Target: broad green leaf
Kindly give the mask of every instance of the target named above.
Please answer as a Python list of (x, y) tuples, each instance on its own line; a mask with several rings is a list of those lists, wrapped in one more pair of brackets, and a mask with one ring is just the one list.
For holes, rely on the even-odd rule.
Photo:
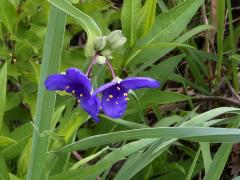
[(25, 94), (23, 99), (23, 103), (25, 103), (29, 106), (32, 118), (35, 119), (36, 111), (36, 93), (27, 93), (29, 94)]
[(173, 56), (161, 62), (157, 65), (150, 69), (151, 70), (141, 72), (140, 75), (154, 78), (155, 79), (159, 80), (161, 87), (163, 87), (169, 76), (176, 68), (177, 66), (182, 60), (185, 55), (186, 54), (182, 54), (182, 55)]
[(89, 16), (73, 6), (69, 3), (67, 1), (57, 0), (49, 0), (49, 2), (66, 13), (78, 20), (78, 21), (82, 27), (86, 32), (88, 37), (88, 41), (86, 46), (85, 48), (85, 52), (86, 56), (92, 56), (94, 55), (93, 42), (94, 38), (98, 36), (101, 36), (101, 32), (95, 21)]
[(172, 74), (169, 75), (168, 80), (183, 84), (183, 83), (188, 86), (192, 87), (201, 92), (207, 95), (211, 95), (211, 92), (204, 88), (204, 87), (197, 85), (193, 82), (189, 80), (188, 79), (183, 77), (180, 75), (172, 73)]
[(17, 142), (15, 140), (8, 137), (2, 136), (0, 136), (0, 147), (3, 148), (1, 147), (6, 147), (13, 144), (17, 144)]
[[(155, 18), (155, 22), (150, 32), (143, 38), (138, 41), (136, 45), (139, 46), (144, 46), (148, 45), (152, 43), (160, 43), (158, 42), (166, 43), (170, 42), (177, 38), (180, 34), (186, 27), (186, 26), (189, 22), (197, 10), (203, 2), (203, 0), (197, 0), (199, 1), (191, 0), (186, 0), (185, 2), (167, 12), (160, 15)], [(129, 64), (132, 60), (135, 64), (141, 62), (142, 62), (147, 59), (155, 57), (159, 58), (161, 52), (157, 49), (140, 49), (142, 50), (133, 51), (133, 56), (131, 53), (128, 59), (126, 60), (125, 65)], [(146, 53), (147, 50), (147, 55)]]
[[(145, 106), (151, 104), (168, 104), (177, 102), (184, 101), (191, 99), (191, 97), (184, 95), (183, 94), (171, 91), (167, 91), (151, 90), (153, 91), (148, 91), (148, 92), (144, 94), (144, 96), (140, 98), (140, 100), (143, 106)], [(152, 99), (148, 98), (150, 97), (154, 98)]]
[(10, 133), (9, 137), (16, 141), (17, 143), (18, 144), (13, 144), (3, 149), (2, 152), (3, 156), (7, 159), (12, 159), (20, 155), (32, 134), (33, 127), (32, 126), (30, 123), (27, 123), (19, 127), (12, 132)]
[(14, 175), (10, 173), (9, 174), (10, 180), (23, 180)]
[(1, 130), (3, 122), (3, 118), (5, 109), (6, 99), (6, 95), (7, 79), (7, 62), (5, 62), (5, 64), (1, 67), (0, 72), (0, 130)]
[(6, 27), (9, 31), (9, 32), (13, 34), (14, 32), (15, 25), (16, 21), (16, 10), (14, 6), (7, 0), (0, 0), (0, 5), (1, 3), (0, 10), (0, 22), (2, 22)]
[(156, 4), (157, 0), (147, 0), (144, 5), (142, 9), (138, 12), (140, 14), (138, 15), (139, 19), (135, 22), (137, 22), (137, 33), (139, 38), (144, 37), (151, 29), (154, 22), (155, 16)]
[(19, 94), (19, 93), (10, 92), (8, 93), (7, 94), (6, 100), (5, 111), (6, 111), (10, 110), (14, 108), (20, 104), (22, 100)]
[(123, 32), (126, 37), (130, 47), (135, 43), (137, 36), (135, 35), (137, 35), (136, 31), (137, 31), (137, 22), (139, 17), (138, 13), (141, 7), (141, 1), (139, 0), (124, 0), (124, 1), (121, 14), (121, 23)]
[(17, 167), (17, 173), (19, 177), (24, 178), (25, 174), (26, 175), (28, 167), (29, 167), (30, 156), (31, 152), (32, 144), (32, 140), (31, 137), (28, 141), (28, 142), (22, 152), (18, 160)]
[(53, 129), (57, 126), (56, 125), (60, 118), (65, 108), (65, 105), (63, 105), (61, 106), (55, 110), (55, 113), (54, 111), (51, 123), (51, 130), (55, 130)]
[(8, 170), (7, 167), (4, 157), (0, 154), (0, 170), (1, 168), (0, 173), (0, 179), (3, 180), (9, 180)]
[[(149, 90), (151, 91), (146, 91), (142, 97), (139, 97), (139, 100), (143, 109), (145, 109), (150, 105), (154, 105), (169, 104), (184, 101), (191, 99), (191, 97), (183, 95), (183, 94), (170, 91), (165, 91), (153, 90)], [(137, 109), (133, 100), (130, 99), (126, 113), (127, 114), (135, 113), (137, 110)], [(149, 98), (150, 97), (152, 98)]]

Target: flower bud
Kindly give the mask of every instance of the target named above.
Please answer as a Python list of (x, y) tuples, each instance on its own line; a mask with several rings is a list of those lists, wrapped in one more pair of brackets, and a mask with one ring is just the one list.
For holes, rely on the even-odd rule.
[(112, 31), (107, 37), (107, 40), (109, 44), (112, 44), (119, 40), (120, 37), (121, 39), (122, 35), (122, 31), (120, 30), (114, 30), (116, 31)]
[(104, 56), (97, 56), (96, 59), (96, 63), (99, 64), (105, 64), (106, 62), (106, 57)]
[(124, 45), (126, 41), (126, 38), (124, 37), (120, 37), (118, 41), (117, 41), (111, 45), (111, 48), (114, 49), (118, 48)]
[(106, 44), (106, 37), (104, 36), (100, 36), (102, 37), (97, 37), (95, 38), (93, 43), (94, 45), (94, 47), (95, 49), (100, 51), (104, 49)]
[(106, 57), (111, 56), (112, 52), (110, 49), (106, 49), (102, 51), (101, 54)]

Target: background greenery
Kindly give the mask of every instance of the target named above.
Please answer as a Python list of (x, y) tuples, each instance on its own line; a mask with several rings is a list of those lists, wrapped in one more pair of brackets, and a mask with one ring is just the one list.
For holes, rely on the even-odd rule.
[[(227, 0), (124, 0), (87, 0), (83, 1), (75, 0), (68, 1), (60, 0), (0, 0), (0, 179), (7, 180), (30, 179), (72, 179), (152, 179), (157, 180), (168, 179), (231, 179), (239, 175), (239, 146), (240, 136), (239, 123), (240, 107), (238, 67), (240, 61), (239, 48), (240, 27), (239, 22), (239, 1)], [(75, 67), (85, 71), (94, 52), (93, 41), (95, 37), (108, 34), (115, 29), (121, 29), (127, 38), (127, 42), (124, 47), (113, 52), (112, 65), (121, 79), (130, 76), (149, 76), (161, 81), (161, 89), (138, 90), (136, 96), (130, 98), (126, 114), (122, 119), (113, 119), (100, 114), (100, 123), (96, 124), (79, 108), (72, 97), (46, 91), (42, 83), (49, 74), (65, 71), (69, 67)], [(97, 65), (94, 69), (94, 88), (111, 79), (111, 75), (103, 65)]]

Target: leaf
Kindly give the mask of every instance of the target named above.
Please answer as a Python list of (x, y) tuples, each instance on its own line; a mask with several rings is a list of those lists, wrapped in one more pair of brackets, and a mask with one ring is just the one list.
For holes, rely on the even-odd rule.
[(134, 129), (143, 128), (149, 127), (148, 126), (141, 124), (136, 123), (129, 121), (128, 121), (121, 119), (117, 118), (116, 120), (116, 118), (112, 118), (105, 115), (100, 115), (101, 119), (101, 121), (106, 119), (107, 120), (108, 120), (116, 124), (124, 126), (130, 129)]
[(6, 99), (6, 95), (7, 79), (7, 62), (5, 62), (5, 63), (0, 70), (0, 130), (1, 130), (3, 122), (3, 118), (5, 109)]
[(14, 140), (8, 137), (2, 136), (0, 136), (0, 146), (1, 148), (4, 147), (8, 146), (12, 144), (16, 144), (18, 143)]
[(66, 179), (77, 180), (79, 179), (84, 180), (93, 179), (100, 174), (105, 170), (109, 168), (116, 162), (137, 151), (138, 151), (152, 143), (155, 140), (138, 140), (140, 141), (133, 142), (125, 145), (115, 150), (108, 154), (104, 157), (95, 165), (91, 166), (87, 166), (86, 168), (82, 168), (74, 170), (64, 172), (51, 177), (50, 176), (50, 180), (62, 180)]
[(5, 111), (11, 110), (12, 109), (19, 105), (21, 103), (22, 99), (18, 93), (10, 92), (8, 93), (7, 94), (7, 98), (6, 96), (7, 101), (6, 99)]
[(216, 80), (215, 84), (216, 86), (219, 82), (221, 77), (221, 73), (223, 57), (223, 42), (225, 26), (225, 0), (218, 0), (218, 2), (216, 6), (217, 10), (216, 9), (217, 13), (216, 17), (217, 19), (217, 44), (218, 58), (216, 70)]
[[(183, 94), (170, 91), (148, 90), (150, 91), (146, 91), (145, 94), (141, 97), (139, 97), (139, 100), (141, 104), (142, 108), (146, 109), (149, 105), (153, 105), (168, 104), (184, 101), (191, 99), (191, 97), (183, 95)], [(134, 101), (130, 99), (126, 113), (126, 115), (129, 114), (134, 113), (138, 110), (137, 109), (135, 106)], [(148, 97), (153, 97), (151, 98)]]
[(74, 143), (66, 146), (56, 152), (69, 152), (82, 149), (87, 149), (91, 147), (94, 147), (115, 142), (126, 140), (140, 139), (153, 138), (171, 138), (186, 139), (191, 141), (212, 142), (219, 143), (223, 143), (240, 142), (240, 130), (233, 128), (214, 128), (192, 127), (159, 127), (155, 128), (145, 128), (132, 130), (122, 131), (111, 133), (92, 136), (81, 140)]
[(34, 121), (36, 128), (33, 132), (33, 137), (31, 158), (29, 166), (27, 175), (27, 179), (48, 179), (45, 177), (43, 177), (43, 173), (45, 170), (45, 166), (47, 154), (49, 143), (49, 136), (40, 137), (40, 133), (42, 133), (51, 130), (51, 122), (53, 115), (56, 97), (56, 92), (51, 92), (47, 91), (44, 85), (44, 82), (49, 74), (53, 74), (58, 72), (59, 70), (61, 59), (65, 29), (66, 21), (66, 13), (65, 13), (52, 5), (49, 14), (49, 18), (48, 22), (46, 38), (43, 51), (41, 68), (36, 107), (36, 113)]
[(223, 170), (225, 166), (230, 153), (232, 148), (232, 144), (222, 144), (216, 154), (207, 172), (204, 172), (207, 174), (204, 176), (204, 180), (219, 180), (220, 177)]
[(95, 21), (89, 16), (73, 6), (69, 3), (67, 1), (59, 0), (49, 0), (49, 2), (66, 13), (78, 20), (78, 21), (83, 28), (86, 32), (88, 37), (88, 41), (86, 46), (85, 48), (85, 52), (86, 56), (93, 56), (94, 54), (93, 41), (95, 37), (100, 36), (101, 36), (101, 32)]
[[(133, 63), (134, 65), (136, 60), (136, 63), (140, 63), (143, 62), (143, 63), (139, 68), (134, 71), (132, 75), (134, 76), (153, 64), (160, 58), (162, 57), (174, 49), (176, 47), (171, 47), (173, 48), (155, 49), (157, 54), (153, 54), (149, 49), (143, 53), (142, 54), (141, 59), (135, 59), (135, 57), (138, 53), (138, 51), (133, 51), (129, 58), (127, 59), (131, 62), (133, 58), (134, 60), (130, 65)], [(184, 42), (191, 38), (197, 34), (201, 32), (212, 28), (211, 26), (207, 25), (200, 25), (187, 32), (172, 42), (172, 46), (175, 43), (179, 44)], [(152, 50), (154, 50), (153, 48)]]
[(138, 13), (141, 7), (141, 1), (139, 0), (124, 0), (124, 1), (121, 14), (121, 22), (123, 33), (126, 37), (130, 47), (135, 43), (137, 36), (136, 38), (137, 32), (136, 34), (137, 28), (136, 23), (139, 17)]
[(9, 180), (8, 170), (7, 167), (4, 157), (0, 154), (0, 170), (1, 168), (0, 173), (0, 179), (3, 180)]
[[(203, 2), (203, 0), (196, 1), (194, 0), (186, 0), (185, 2), (167, 12), (160, 15), (155, 18), (155, 21), (153, 26), (151, 30), (148, 34), (148, 35), (138, 41), (136, 45), (139, 46), (144, 46), (148, 45), (152, 43), (158, 43), (160, 42), (167, 43), (172, 41), (179, 36), (182, 31), (186, 28), (186, 26), (189, 22), (197, 10)], [(128, 59), (126, 60), (125, 65), (129, 64), (133, 60), (135, 64), (141, 62), (142, 62), (147, 59), (155, 57), (159, 58), (160, 53), (158, 49), (143, 49), (141, 50), (137, 50), (135, 53), (133, 49), (133, 55), (130, 55)], [(148, 55), (146, 55), (146, 50)]]
[(212, 160), (210, 148), (210, 143), (204, 142), (205, 143), (201, 143), (201, 150), (204, 166), (205, 172), (207, 172), (212, 162)]
[(105, 151), (109, 149), (109, 147), (106, 147), (104, 148), (98, 152), (94, 154), (80, 160), (72, 166), (69, 170), (73, 170), (78, 168), (83, 165), (99, 156), (100, 155)]
[(169, 146), (173, 144), (176, 140), (176, 139), (167, 140), (165, 139), (156, 139), (147, 150), (134, 155), (138, 157), (132, 158), (134, 159), (129, 158), (120, 170), (115, 177), (116, 180), (126, 179), (126, 180), (130, 179), (155, 159), (161, 155), (164, 151), (166, 151)]
[(17, 144), (13, 144), (3, 149), (2, 152), (3, 156), (7, 159), (12, 159), (20, 155), (32, 134), (33, 127), (32, 126), (30, 123), (27, 123), (19, 127), (12, 132), (10, 133), (9, 137), (17, 142)]
[(156, 5), (156, 0), (147, 0), (144, 5), (143, 7), (139, 12), (139, 19), (137, 21), (137, 29), (138, 37), (140, 38), (145, 36), (151, 29), (154, 22), (155, 17)]
[(23, 180), (14, 175), (10, 173), (9, 172), (10, 180)]
[(13, 34), (15, 26), (16, 18), (16, 11), (14, 6), (7, 0), (0, 0), (0, 5), (1, 3), (0, 10), (0, 22), (2, 22), (6, 27), (9, 31), (9, 32)]
[(193, 173), (195, 167), (198, 159), (201, 151), (201, 147), (200, 146), (194, 158), (191, 166), (187, 175), (186, 180), (191, 180)]
[(25, 174), (26, 175), (29, 164), (31, 152), (32, 144), (32, 140), (31, 137), (28, 141), (28, 142), (22, 152), (18, 160), (17, 167), (17, 173), (19, 177), (24, 178)]
[(144, 71), (139, 74), (142, 76), (151, 77), (155, 79), (159, 80), (160, 84), (161, 82), (161, 87), (163, 87), (165, 83), (168, 79), (169, 75), (176, 69), (177, 65), (181, 62), (185, 55), (186, 54), (182, 54), (182, 55), (173, 56), (165, 60), (164, 60), (149, 70), (148, 71)]

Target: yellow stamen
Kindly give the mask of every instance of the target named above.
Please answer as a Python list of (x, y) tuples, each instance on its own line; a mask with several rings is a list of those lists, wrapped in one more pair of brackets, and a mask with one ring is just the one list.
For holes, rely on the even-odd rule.
[(66, 86), (66, 89), (69, 89), (70, 87), (71, 86)]
[(115, 103), (118, 105), (119, 103), (116, 101)]
[(128, 96), (128, 93), (126, 93), (122, 94), (126, 97)]
[(72, 90), (73, 95), (75, 92), (75, 90)]
[(84, 94), (80, 94), (80, 97), (84, 96), (82, 95)]
[(113, 98), (113, 95), (110, 94), (109, 97), (110, 99)]
[(78, 98), (77, 102), (80, 103), (80, 100)]
[(129, 98), (125, 98), (126, 101), (129, 101)]
[(120, 91), (121, 90), (120, 87), (117, 87), (117, 90)]

